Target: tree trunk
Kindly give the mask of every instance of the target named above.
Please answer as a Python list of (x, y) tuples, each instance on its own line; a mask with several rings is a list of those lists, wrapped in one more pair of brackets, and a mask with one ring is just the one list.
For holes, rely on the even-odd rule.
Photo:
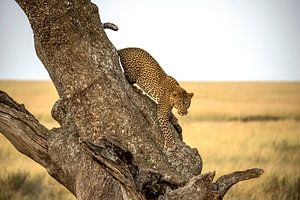
[[(61, 98), (53, 106), (52, 115), (62, 127), (56, 129), (48, 130), (37, 121), (24, 107), (13, 100), (4, 92), (0, 92), (0, 132), (4, 134), (19, 151), (33, 159), (47, 169), (48, 173), (62, 184), (79, 199), (184, 199), (221, 199), (232, 185), (242, 180), (258, 177), (264, 172), (260, 169), (252, 169), (223, 176), (213, 183), (214, 173), (201, 174), (202, 160), (196, 149), (192, 149), (177, 138), (177, 149), (171, 152), (164, 150), (164, 145), (156, 115), (156, 104), (147, 97), (134, 91), (132, 87), (126, 80), (119, 65), (117, 51), (107, 37), (104, 28), (117, 29), (113, 24), (108, 23), (102, 24), (100, 20), (97, 7), (88, 0), (16, 0), (26, 14), (33, 29), (36, 52), (49, 74)], [(173, 119), (174, 131), (181, 135), (181, 129), (177, 121)]]

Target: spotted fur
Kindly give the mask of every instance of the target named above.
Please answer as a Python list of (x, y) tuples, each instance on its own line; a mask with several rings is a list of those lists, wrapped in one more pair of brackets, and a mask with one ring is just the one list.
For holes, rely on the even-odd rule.
[(163, 70), (158, 63), (149, 53), (142, 49), (138, 48), (126, 48), (118, 51), (125, 76), (130, 84), (136, 84), (145, 92), (151, 97), (155, 100), (158, 105), (157, 108), (157, 113), (160, 126), (163, 133), (164, 139), (165, 148), (169, 150), (174, 150), (176, 147), (170, 123), (170, 115), (174, 106), (178, 110), (178, 114), (182, 115), (186, 115), (188, 113), (187, 109), (189, 108), (193, 94), (194, 93), (187, 93), (178, 83), (173, 77), (167, 75)]

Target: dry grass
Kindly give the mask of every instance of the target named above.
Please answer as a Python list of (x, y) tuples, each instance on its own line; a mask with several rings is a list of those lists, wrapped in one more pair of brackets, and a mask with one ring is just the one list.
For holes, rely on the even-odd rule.
[[(244, 182), (237, 185), (229, 192), (227, 199), (263, 199), (267, 200), (276, 199), (300, 199), (300, 83), (186, 83), (181, 84), (188, 90), (195, 93), (190, 112), (187, 117), (178, 117), (183, 127), (185, 142), (198, 149), (204, 161), (204, 171), (216, 170), (217, 176), (237, 170), (242, 170), (253, 167), (259, 167), (265, 170), (264, 175), (259, 179)], [(57, 96), (53, 86), (48, 82), (6, 82), (0, 82), (0, 89), (6, 91), (19, 102), (24, 103), (29, 110), (45, 125), (50, 128), (58, 125), (50, 118), (50, 110)], [(25, 170), (31, 175), (27, 177), (31, 185), (33, 180), (38, 181), (42, 179), (42, 184), (49, 185), (49, 180), (52, 184), (52, 188), (58, 195), (53, 199), (69, 199), (73, 197), (66, 193), (65, 189), (55, 183), (46, 173), (44, 169), (16, 151), (4, 137), (0, 134), (0, 169), (6, 169), (8, 173), (17, 173), (20, 169)], [(49, 193), (49, 191), (45, 191), (43, 197)], [(43, 177), (38, 179), (35, 177)]]
[(262, 118), (271, 118), (273, 117), (281, 119), (291, 118), (292, 119), (300, 119), (300, 83), (285, 83), (275, 82), (271, 83), (261, 82), (245, 82), (241, 83), (237, 82), (228, 82), (224, 83), (221, 82), (217, 83), (183, 83), (182, 86), (195, 93), (192, 104), (190, 115), (188, 116), (188, 120), (194, 120), (198, 121), (205, 120), (222, 120), (240, 118), (246, 118), (250, 116), (254, 118), (258, 116)]

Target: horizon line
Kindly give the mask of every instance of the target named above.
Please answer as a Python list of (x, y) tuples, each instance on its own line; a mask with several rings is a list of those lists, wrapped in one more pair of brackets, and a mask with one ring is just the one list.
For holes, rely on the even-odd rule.
[[(207, 79), (203, 80), (204, 79), (200, 80), (176, 80), (179, 82), (300, 82), (300, 79), (243, 79), (239, 80), (221, 79), (216, 80), (214, 79)], [(0, 81), (22, 81), (27, 82), (25, 81), (30, 81), (34, 82), (34, 81), (38, 82), (41, 81), (54, 82), (50, 79), (1, 79), (0, 77)]]

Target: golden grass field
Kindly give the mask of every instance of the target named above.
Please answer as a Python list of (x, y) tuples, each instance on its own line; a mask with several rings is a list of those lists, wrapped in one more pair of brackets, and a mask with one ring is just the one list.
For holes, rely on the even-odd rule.
[[(216, 170), (216, 177), (233, 171), (256, 167), (262, 168), (266, 171), (261, 178), (239, 183), (231, 189), (225, 199), (259, 199), (270, 200), (277, 199), (281, 200), (300, 199), (300, 82), (200, 82), (186, 83), (181, 84), (187, 90), (195, 93), (188, 117), (178, 117), (183, 129), (184, 141), (191, 146), (198, 148), (204, 162), (203, 172)], [(17, 152), (7, 140), (0, 134), (0, 198), (7, 199), (75, 199), (67, 191), (48, 175), (44, 169), (29, 159)], [(16, 100), (21, 103), (39, 119), (41, 123), (50, 128), (58, 125), (50, 117), (50, 110), (57, 97), (54, 87), (50, 82), (36, 82), (0, 81), (0, 89), (5, 91)], [(11, 193), (7, 191), (14, 189)]]

